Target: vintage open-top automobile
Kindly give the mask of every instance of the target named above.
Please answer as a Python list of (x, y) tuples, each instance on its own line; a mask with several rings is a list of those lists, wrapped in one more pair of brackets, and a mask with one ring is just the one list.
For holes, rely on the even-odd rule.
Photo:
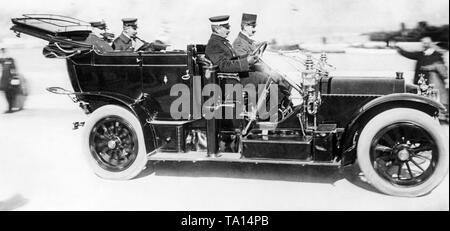
[[(102, 178), (122, 180), (135, 178), (145, 167), (148, 161), (212, 161), (308, 165), (345, 166), (358, 163), (367, 180), (382, 193), (399, 196), (418, 196), (426, 194), (436, 187), (447, 175), (449, 162), (447, 140), (436, 116), (446, 108), (433, 98), (437, 93), (425, 83), (419, 87), (407, 84), (400, 74), (389, 78), (341, 77), (329, 76), (325, 55), (318, 60), (308, 57), (297, 64), (300, 69), (298, 82), (285, 77), (298, 97), (288, 110), (280, 111), (276, 121), (262, 120), (246, 103), (243, 117), (237, 120), (205, 118), (204, 111), (199, 112), (196, 108), (223, 113), (222, 109), (240, 106), (236, 101), (224, 102), (222, 95), (203, 96), (200, 90), (207, 84), (217, 84), (222, 87), (225, 82), (240, 80), (234, 73), (221, 73), (204, 55), (205, 45), (187, 45), (187, 50), (127, 52), (123, 51), (101, 52), (86, 41), (92, 29), (90, 24), (73, 18), (51, 15), (26, 15), (20, 18), (13, 18), (11, 30), (49, 41), (43, 52), (47, 58), (65, 58), (73, 92), (55, 86), (48, 88), (50, 92), (69, 95), (90, 117), (84, 126), (83, 150), (94, 172)], [(178, 118), (171, 115), (171, 106), (179, 97), (170, 93), (175, 84), (185, 84), (189, 90), (190, 112)], [(262, 94), (257, 102), (265, 101), (267, 94)], [(263, 54), (266, 46), (259, 46), (259, 53)], [(203, 106), (206, 101), (214, 103), (209, 107)], [(271, 78), (266, 86), (273, 84)]]

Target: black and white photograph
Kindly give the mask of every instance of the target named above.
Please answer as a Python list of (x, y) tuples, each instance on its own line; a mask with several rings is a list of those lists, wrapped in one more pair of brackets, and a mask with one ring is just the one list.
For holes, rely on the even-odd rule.
[(245, 217), (236, 216), (196, 217), (188, 213), (176, 221), (179, 226), (192, 230), (243, 227), (258, 231), (271, 224), (271, 217), (260, 213), (265, 211), (449, 211), (449, 0), (441, 0), (107, 0), (15, 0), (1, 3), (0, 17), (0, 211), (255, 211), (259, 213)]

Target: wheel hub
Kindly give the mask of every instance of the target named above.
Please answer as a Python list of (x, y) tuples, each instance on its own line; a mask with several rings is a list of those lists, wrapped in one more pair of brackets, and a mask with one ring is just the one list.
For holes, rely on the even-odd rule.
[(109, 140), (107, 144), (109, 149), (116, 149), (118, 146), (119, 145), (121, 144), (121, 141), (119, 137), (113, 137), (113, 138)]
[(408, 150), (404, 149), (400, 150), (397, 154), (398, 158), (402, 161), (404, 161), (409, 160), (410, 154)]
[(116, 141), (112, 140), (108, 141), (108, 148), (111, 149), (115, 149), (116, 147)]

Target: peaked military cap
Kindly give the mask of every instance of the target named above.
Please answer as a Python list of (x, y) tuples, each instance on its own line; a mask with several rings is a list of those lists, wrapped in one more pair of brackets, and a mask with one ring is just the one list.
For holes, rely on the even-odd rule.
[(91, 26), (97, 28), (101, 30), (105, 30), (106, 28), (106, 23), (103, 21), (97, 21), (95, 22), (90, 22)]
[(123, 21), (123, 25), (126, 26), (133, 26), (137, 27), (137, 19), (135, 18), (123, 18), (122, 21)]
[(229, 16), (227, 15), (223, 15), (221, 16), (217, 16), (209, 18), (210, 21), (212, 25), (225, 25), (229, 23)]
[(255, 14), (251, 14), (243, 13), (242, 17), (241, 24), (256, 25), (257, 15)]

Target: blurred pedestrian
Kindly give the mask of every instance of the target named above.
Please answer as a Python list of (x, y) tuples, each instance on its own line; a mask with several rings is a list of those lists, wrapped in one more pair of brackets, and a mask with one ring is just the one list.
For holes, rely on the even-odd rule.
[(23, 76), (17, 73), (16, 68), (15, 61), (12, 57), (7, 56), (5, 48), (0, 48), (0, 63), (2, 67), (2, 75), (0, 81), (0, 90), (4, 91), (8, 105), (8, 109), (6, 113), (14, 112), (13, 109), (22, 110), (24, 106), (24, 102), (27, 95), (27, 92), (25, 80)]
[[(441, 53), (437, 51), (436, 47), (433, 43), (430, 37), (424, 37), (421, 39), (422, 47), (422, 51), (417, 51), (413, 52), (407, 51), (397, 46), (397, 50), (399, 54), (407, 58), (417, 61), (415, 68), (415, 72), (413, 82), (414, 84), (418, 84), (418, 80), (420, 79), (420, 74), (424, 74), (426, 79), (428, 81), (430, 72), (422, 67), (438, 63), (439, 64), (445, 64)], [(445, 78), (447, 76), (441, 76), (441, 78)]]
[(442, 104), (446, 107), (447, 111), (446, 115), (443, 116), (447, 118), (440, 118), (448, 121), (449, 100), (448, 87), (446, 88), (446, 84), (448, 86), (448, 68), (445, 64), (443, 57), (442, 49), (434, 44), (430, 37), (424, 37), (421, 39), (423, 51), (412, 52), (406, 51), (398, 47), (397, 48), (399, 53), (403, 56), (407, 58), (412, 59), (417, 61), (415, 69), (415, 73), (413, 81), (414, 84), (418, 84), (421, 75), (422, 75), (428, 84), (433, 85), (435, 89), (439, 90), (439, 97)]
[(448, 44), (440, 47), (436, 45), (436, 51), (442, 55), (444, 61), (443, 63), (439, 62), (434, 63), (430, 65), (423, 66), (422, 69), (429, 72), (429, 83), (434, 85), (439, 91), (439, 95), (441, 103), (446, 107), (447, 111), (445, 118), (441, 118), (448, 122), (449, 120), (449, 62), (449, 57)]

